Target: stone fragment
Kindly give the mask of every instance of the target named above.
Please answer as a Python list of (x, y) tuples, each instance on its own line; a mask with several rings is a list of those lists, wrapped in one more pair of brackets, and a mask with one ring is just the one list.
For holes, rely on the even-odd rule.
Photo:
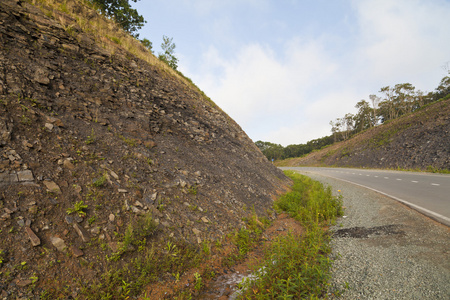
[(119, 177), (114, 171), (110, 170), (110, 175), (116, 179), (117, 181), (119, 178)]
[(88, 233), (84, 228), (80, 227), (77, 223), (73, 223), (73, 227), (84, 243), (85, 242), (89, 242), (90, 238)]
[(32, 284), (32, 280), (28, 279), (24, 279), (22, 280), (17, 280), (16, 285), (20, 287), (24, 287), (29, 285)]
[(15, 210), (10, 210), (9, 208), (5, 207), (4, 210), (6, 213), (10, 214), (14, 213)]
[(72, 170), (76, 167), (75, 166), (71, 161), (72, 160), (66, 159), (65, 159), (63, 163), (63, 166), (68, 169), (71, 170)]
[(61, 194), (61, 191), (59, 186), (53, 181), (44, 180), (46, 181), (43, 182), (45, 186), (46, 186), (48, 191), (58, 194)]
[(31, 242), (33, 246), (37, 246), (41, 244), (41, 242), (40, 240), (30, 227), (25, 227), (25, 231), (26, 231)]
[(65, 222), (70, 225), (71, 224), (75, 223), (74, 222), (74, 220), (72, 216), (66, 215), (65, 218)]
[(195, 235), (199, 235), (201, 232), (201, 231), (195, 228), (192, 229), (192, 230)]
[(33, 80), (37, 82), (42, 84), (47, 85), (50, 83), (50, 79), (49, 79), (47, 70), (43, 68), (39, 68), (35, 71), (34, 75)]
[(84, 255), (83, 251), (79, 249), (79, 248), (75, 246), (71, 246), (71, 249), (72, 253), (75, 257), (79, 257)]
[(150, 149), (156, 147), (156, 143), (153, 141), (151, 140), (147, 140), (149, 141), (144, 141), (144, 146)]
[(202, 217), (201, 220), (205, 223), (209, 223), (209, 221), (206, 217)]
[[(33, 148), (33, 145), (26, 140), (24, 140), (23, 139), (22, 144), (24, 148)], [(27, 150), (29, 149), (25, 149)]]
[(51, 236), (50, 239), (50, 240), (54, 247), (56, 247), (59, 251), (63, 252), (66, 247), (64, 240), (60, 238), (55, 236)]
[(118, 192), (121, 193), (126, 193), (129, 192), (125, 189), (118, 189)]
[(109, 216), (109, 220), (110, 222), (114, 222), (115, 218), (115, 215), (111, 213)]
[(98, 226), (96, 226), (94, 227), (89, 231), (94, 235), (98, 235), (100, 232), (100, 228)]
[(0, 216), (0, 220), (4, 220), (3, 221), (11, 218), (10, 214), (6, 213), (4, 213)]
[(34, 179), (34, 177), (31, 170), (24, 170), (26, 171), (21, 171), (17, 172), (18, 181), (21, 182), (33, 181)]
[(0, 146), (4, 146), (5, 145), (10, 141), (12, 130), (12, 125), (8, 122), (7, 122), (6, 118), (0, 118)]
[(59, 119), (51, 116), (47, 116), (47, 122), (51, 124), (55, 125), (59, 127), (64, 127), (64, 126), (63, 122)]
[(54, 127), (54, 125), (50, 123), (45, 123), (44, 127), (45, 125), (45, 129), (46, 127), (50, 132)]
[(0, 185), (3, 184), (9, 185), (10, 184), (16, 183), (18, 182), (18, 178), (16, 173), (12, 173), (4, 172), (2, 173), (0, 173)]
[(131, 211), (132, 209), (133, 213), (135, 213), (139, 215), (143, 215), (146, 213), (135, 206), (131, 206)]

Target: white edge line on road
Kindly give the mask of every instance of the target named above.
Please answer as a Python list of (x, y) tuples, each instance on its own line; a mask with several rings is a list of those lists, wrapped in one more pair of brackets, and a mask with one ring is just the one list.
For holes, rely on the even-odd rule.
[(431, 185), (436, 186), (440, 186), (440, 184), (432, 183), (431, 184)]
[(367, 186), (342, 179), (331, 176), (320, 174), (320, 175), (333, 178), (337, 180), (339, 180), (353, 184), (358, 186), (366, 188), (386, 196), (398, 201), (404, 204), (409, 207), (410, 207), (435, 220), (447, 226), (450, 226), (450, 218), (446, 217), (442, 215), (429, 210), (420, 206), (414, 204), (407, 201), (391, 195), (378, 190)]

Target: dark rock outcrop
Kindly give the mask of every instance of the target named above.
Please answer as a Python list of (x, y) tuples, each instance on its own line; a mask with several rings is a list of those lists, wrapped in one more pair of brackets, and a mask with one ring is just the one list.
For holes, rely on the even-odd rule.
[[(204, 241), (220, 240), (225, 234), (241, 226), (243, 218), (254, 212), (261, 216), (272, 217), (268, 213), (274, 197), (286, 189), (289, 179), (269, 162), (237, 124), (186, 80), (167, 71), (157, 64), (151, 65), (117, 46), (113, 52), (98, 46), (92, 37), (81, 30), (74, 19), (60, 12), (50, 16), (25, 1), (1, 0), (0, 8), (0, 250), (8, 249), (10, 264), (0, 264), (1, 272), (11, 274), (0, 286), (0, 292), (19, 292), (20, 288), (14, 282), (37, 273), (68, 278), (80, 276), (87, 281), (99, 275), (105, 255), (98, 247), (90, 246), (89, 239), (116, 246), (130, 221), (144, 214), (151, 214), (159, 225), (157, 238), (163, 241), (167, 238), (181, 239), (193, 244)], [(84, 272), (77, 261), (78, 256), (95, 266), (92, 272)], [(13, 265), (22, 261), (30, 262), (26, 272), (14, 269)], [(80, 204), (79, 214), (69, 210)], [(47, 263), (56, 260), (65, 262), (58, 265)], [(68, 259), (63, 252), (73, 253)]]

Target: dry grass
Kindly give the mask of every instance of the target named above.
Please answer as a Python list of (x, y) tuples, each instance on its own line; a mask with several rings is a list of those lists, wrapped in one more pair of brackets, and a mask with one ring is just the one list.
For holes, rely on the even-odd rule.
[(205, 96), (205, 99), (209, 101), (213, 106), (216, 106), (192, 81), (173, 69), (153, 55), (141, 42), (119, 27), (111, 20), (100, 14), (90, 2), (86, 0), (27, 0), (32, 4), (38, 7), (49, 17), (54, 19), (58, 22), (70, 33), (76, 36), (76, 28), (79, 27), (83, 32), (87, 33), (94, 38), (96, 43), (107, 51), (112, 55), (118, 53), (119, 48), (141, 59), (172, 77), (177, 79), (187, 86), (195, 89)]

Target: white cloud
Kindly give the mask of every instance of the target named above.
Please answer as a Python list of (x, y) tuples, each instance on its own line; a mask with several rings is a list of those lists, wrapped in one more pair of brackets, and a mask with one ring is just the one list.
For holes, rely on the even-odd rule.
[(306, 43), (295, 39), (287, 43), (283, 57), (278, 57), (270, 47), (257, 44), (245, 45), (233, 59), (225, 60), (216, 49), (212, 47), (203, 55), (203, 62), (200, 66), (201, 74), (196, 81), (204, 88), (214, 101), (241, 124), (244, 128), (257, 127), (261, 115), (274, 118), (282, 118), (286, 115), (299, 110), (310, 100), (306, 96), (315, 86), (333, 73), (336, 67), (330, 60), (326, 58), (322, 45), (312, 41)]
[(361, 63), (365, 62), (366, 66), (370, 71), (372, 78), (377, 79), (384, 78), (387, 84), (393, 84), (411, 80), (423, 80), (426, 85), (435, 84), (439, 81), (438, 74), (427, 80), (422, 77), (427, 76), (449, 59), (450, 40), (449, 36), (450, 20), (450, 2), (446, 1), (404, 0), (359, 0), (353, 2), (358, 15), (360, 31), (360, 40), (359, 57)]
[(353, 0), (355, 18), (342, 17), (347, 21), (357, 20), (348, 36), (333, 36), (327, 32), (309, 35), (308, 39), (296, 35), (295, 30), (289, 27), (291, 39), (284, 42), (282, 50), (263, 41), (244, 42), (234, 38), (232, 26), (225, 26), (230, 32), (217, 33), (225, 36), (237, 51), (230, 53), (212, 44), (201, 53), (201, 60), (193, 64), (185, 63), (182, 69), (225, 111), (238, 122), (253, 140), (264, 140), (284, 145), (301, 143), (330, 134), (329, 122), (349, 112), (355, 112), (355, 104), (386, 85), (408, 82), (425, 91), (432, 91), (444, 75), (440, 66), (449, 60), (450, 38), (450, 2), (439, 0)]

